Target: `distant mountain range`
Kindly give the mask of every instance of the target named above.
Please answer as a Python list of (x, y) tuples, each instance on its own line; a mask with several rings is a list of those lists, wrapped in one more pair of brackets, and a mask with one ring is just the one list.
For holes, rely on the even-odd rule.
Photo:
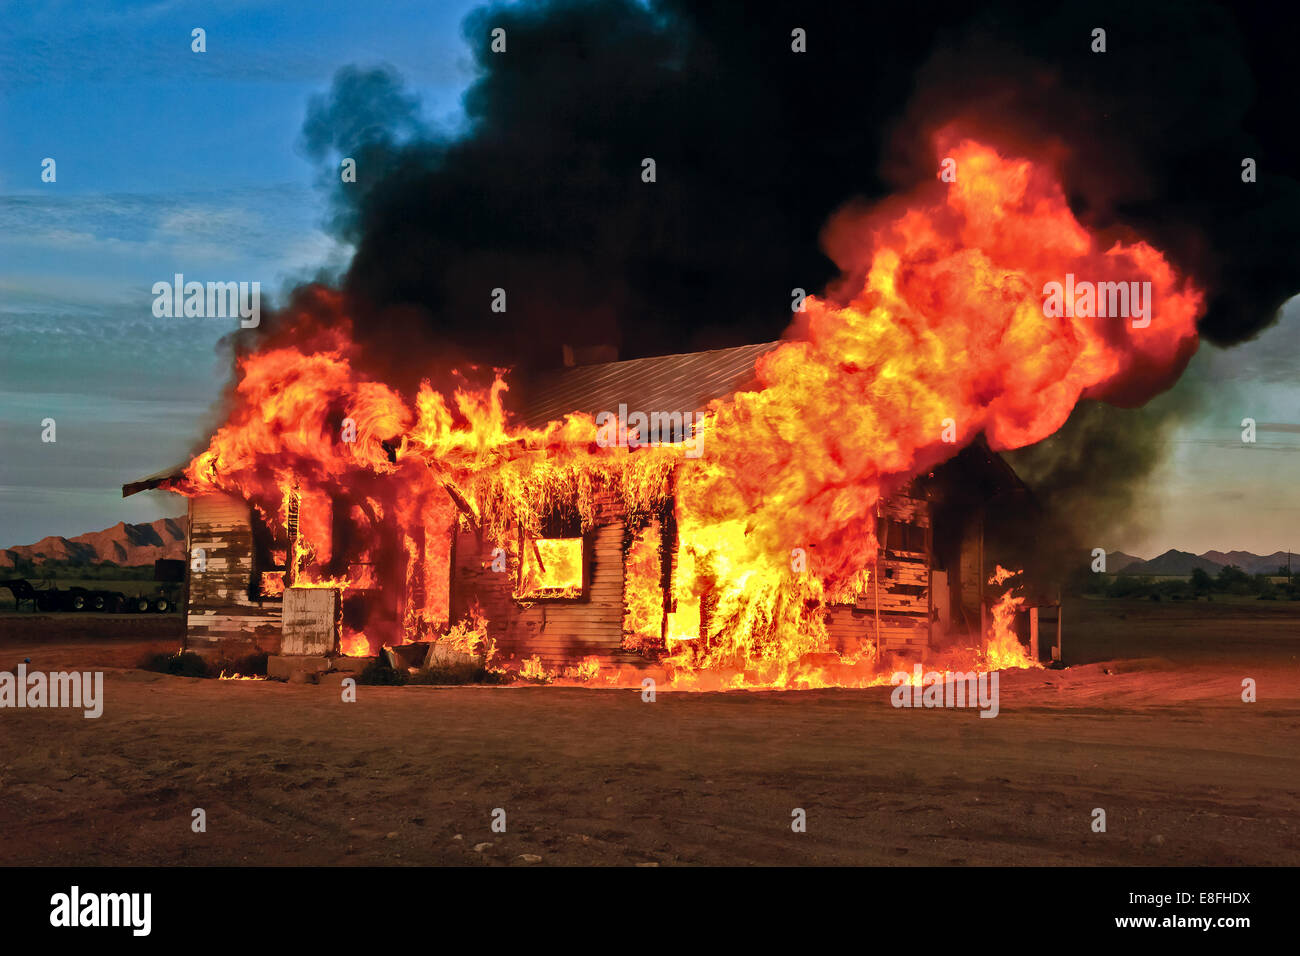
[[(1110, 573), (1123, 572), (1130, 575), (1171, 575), (1190, 576), (1197, 567), (1214, 576), (1225, 566), (1234, 565), (1249, 574), (1277, 574), (1278, 567), (1287, 567), (1288, 557), (1286, 550), (1263, 556), (1243, 551), (1224, 552), (1211, 550), (1200, 555), (1172, 549), (1154, 558), (1144, 560), (1120, 551), (1107, 553), (1106, 571)], [(1300, 572), (1300, 556), (1293, 552), (1292, 567)]]
[[(0, 570), (14, 567), (17, 561), (26, 559), (36, 564), (53, 561), (92, 565), (110, 561), (122, 566), (150, 565), (158, 558), (185, 559), (186, 516), (159, 519), (149, 524), (129, 524), (122, 522), (107, 529), (70, 538), (51, 536), (33, 544), (0, 550)], [(1262, 556), (1246, 551), (1208, 551), (1200, 555), (1172, 549), (1147, 561), (1117, 550), (1107, 554), (1106, 572), (1145, 575), (1189, 576), (1197, 567), (1214, 576), (1222, 567), (1233, 564), (1250, 574), (1277, 574), (1277, 568), (1287, 566), (1287, 551)], [(1300, 572), (1300, 555), (1292, 558), (1292, 566)]]
[(149, 524), (129, 524), (121, 522), (111, 528), (70, 538), (58, 536), (47, 537), (34, 544), (0, 550), (0, 569), (13, 568), (19, 560), (29, 560), (35, 564), (54, 561), (92, 565), (110, 561), (122, 566), (152, 565), (158, 558), (185, 559), (186, 516), (159, 519)]

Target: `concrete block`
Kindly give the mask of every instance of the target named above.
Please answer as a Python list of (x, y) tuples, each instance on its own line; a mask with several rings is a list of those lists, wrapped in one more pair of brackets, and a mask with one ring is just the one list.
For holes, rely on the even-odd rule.
[(428, 641), (421, 641), (399, 645), (394, 645), (390, 648), (404, 667), (419, 667), (425, 659), (430, 645)]

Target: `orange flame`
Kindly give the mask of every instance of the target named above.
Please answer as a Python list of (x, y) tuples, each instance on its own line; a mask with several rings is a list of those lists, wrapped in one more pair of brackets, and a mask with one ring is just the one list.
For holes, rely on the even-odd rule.
[[(185, 493), (224, 489), (251, 499), (285, 550), (288, 493), (301, 495), (294, 554), (300, 586), (353, 587), (350, 568), (361, 565), (398, 607), (365, 624), (388, 644), (438, 633), (475, 651), (487, 649), (490, 621), (479, 618), (448, 628), (448, 567), (452, 528), (464, 526), (523, 561), (518, 598), (572, 596), (582, 585), (581, 552), (542, 535), (542, 517), (560, 503), (577, 509), (584, 533), (593, 527), (595, 489), (612, 488), (640, 525), (672, 503), (677, 534), (670, 594), (663, 594), (653, 539), (632, 542), (626, 579), (625, 645), (662, 658), (671, 682), (678, 687), (799, 687), (882, 683), (889, 672), (872, 645), (833, 650), (823, 608), (867, 594), (876, 559), (875, 516), (879, 503), (983, 433), (995, 451), (1023, 447), (1053, 434), (1083, 397), (1132, 403), (1169, 384), (1195, 351), (1202, 294), (1145, 241), (1093, 235), (1076, 220), (1051, 169), (944, 132), (937, 155), (955, 159), (956, 182), (934, 182), (872, 210), (847, 209), (828, 224), (825, 243), (844, 273), (824, 297), (810, 297), (786, 341), (757, 361), (755, 387), (708, 406), (701, 430), (703, 457), (687, 458), (681, 446), (599, 447), (592, 417), (576, 413), (537, 429), (513, 425), (504, 409), (505, 375), (477, 387), (463, 374), (449, 391), (424, 382), (413, 400), (363, 374), (340, 293), (318, 288), (256, 351), (239, 359), (234, 410), (186, 472)], [(1150, 283), (1150, 323), (1085, 314), (1048, 314), (1043, 291), (1069, 274), (1093, 281)], [(1009, 625), (1022, 600), (1007, 593), (994, 609), (994, 630), (981, 654), (990, 666), (1030, 666)], [(535, 655), (517, 668), (530, 679), (554, 680)], [(809, 549), (806, 570), (791, 567), (793, 548)], [(584, 661), (574, 672), (595, 679), (601, 669)], [(365, 638), (356, 633), (344, 647), (352, 654)], [(332, 533), (344, 524), (352, 533), (335, 543)]]
[(445, 643), (452, 651), (474, 657), (480, 657), (489, 667), (495, 655), (495, 642), (487, 635), (487, 620), (476, 602), (466, 619), (451, 627), (444, 636), (440, 638), (440, 643)]
[[(1024, 598), (1015, 594), (1014, 587), (1008, 589), (992, 608), (992, 621), (990, 634), (986, 638), (981, 658), (986, 670), (1041, 667), (1040, 663), (1032, 660), (1014, 630), (1013, 625), (1015, 616), (1024, 603)], [(1021, 573), (997, 566), (995, 573), (990, 578), (988, 584), (1001, 585), (1011, 578)]]
[(350, 632), (345, 630), (340, 642), (342, 655), (352, 657), (367, 657), (373, 654), (369, 640), (363, 632)]

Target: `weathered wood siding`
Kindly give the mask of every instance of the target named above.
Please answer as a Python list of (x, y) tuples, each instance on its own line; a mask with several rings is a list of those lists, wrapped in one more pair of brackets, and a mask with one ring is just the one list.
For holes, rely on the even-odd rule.
[[(831, 649), (841, 653), (850, 653), (875, 643), (875, 618), (873, 608), (861, 609), (846, 605), (828, 605), (826, 613), (826, 624), (831, 640)], [(916, 615), (893, 615), (882, 612), (880, 623), (880, 642), (883, 649), (892, 651), (907, 650), (923, 651), (929, 644), (929, 624), (926, 618)]]
[[(621, 649), (625, 608), (625, 517), (612, 493), (600, 498), (598, 524), (584, 536), (585, 585), (583, 598), (516, 601), (511, 594), (517, 579), (517, 556), (511, 552), (506, 572), (492, 571), (492, 546), (479, 540), (474, 532), (462, 527), (456, 533), (452, 566), (451, 603), (452, 621), (462, 620), (476, 601), (488, 621), (488, 636), (495, 641), (500, 658), (521, 661), (537, 655), (548, 668), (574, 664), (593, 654), (604, 664), (643, 664), (641, 656)], [(881, 503), (881, 517), (912, 526), (907, 547), (891, 547), (888, 539), (882, 542), (879, 589), (881, 648), (888, 650), (923, 650), (928, 647), (930, 630), (929, 509), (926, 500), (900, 495)], [(834, 650), (846, 653), (876, 642), (875, 588), (870, 588), (856, 605), (828, 605), (825, 618)]]
[[(925, 650), (929, 644), (931, 608), (930, 571), (930, 514), (927, 500), (902, 493), (880, 502), (878, 581), (872, 583), (854, 605), (829, 605), (825, 619), (834, 650), (845, 653), (874, 643), (876, 638), (876, 603), (880, 610), (879, 633), (881, 650)], [(898, 530), (904, 530), (907, 540), (899, 540)]]
[(255, 601), (250, 598), (250, 586), (257, 569), (255, 565), (251, 506), (238, 497), (213, 493), (189, 499), (188, 566), (186, 617), (186, 648), (200, 652), (215, 652), (227, 644), (256, 646), (271, 652), (278, 651), (280, 639), (281, 603), (275, 600)]
[(597, 656), (603, 664), (633, 664), (641, 659), (621, 649), (624, 609), (624, 575), (623, 552), (625, 516), (613, 493), (603, 493), (597, 498), (597, 524), (584, 535), (584, 594), (579, 598), (518, 601), (512, 596), (518, 573), (517, 554), (510, 553), (505, 573), (491, 570), (493, 545), (462, 527), (456, 531), (451, 588), (451, 620), (463, 620), (476, 601), (488, 620), (488, 637), (495, 641), (499, 658), (522, 661), (537, 655), (547, 668), (576, 664), (586, 657)]
[(342, 614), (340, 590), (332, 588), (312, 588), (292, 587), (285, 590), (283, 603), (282, 638), (280, 653), (284, 655), (323, 655), (335, 653), (339, 650), (339, 639)]

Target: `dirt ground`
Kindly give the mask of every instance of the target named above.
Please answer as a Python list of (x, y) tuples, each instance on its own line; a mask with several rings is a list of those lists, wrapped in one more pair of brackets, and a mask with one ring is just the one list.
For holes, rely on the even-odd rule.
[[(176, 620), (0, 616), (0, 671), (31, 657), (31, 670), (105, 669), (105, 710), (97, 721), (63, 710), (0, 710), (0, 864), (508, 864), (1300, 864), (1300, 607), (1289, 604), (1224, 605), (1078, 602), (1066, 610), (1066, 670), (1004, 673), (999, 717), (981, 720), (975, 711), (894, 709), (887, 688), (804, 692), (664, 693), (644, 704), (638, 691), (532, 687), (359, 687), (357, 703), (343, 703), (337, 686), (200, 680), (133, 670), (147, 652), (177, 647)], [(1244, 677), (1258, 681), (1258, 703), (1240, 701)], [(1093, 808), (1106, 810), (1107, 833), (1091, 832)], [(807, 833), (791, 830), (793, 808), (807, 811)], [(191, 832), (193, 809), (206, 810), (207, 832)], [(506, 833), (490, 829), (495, 808), (506, 813)]]

